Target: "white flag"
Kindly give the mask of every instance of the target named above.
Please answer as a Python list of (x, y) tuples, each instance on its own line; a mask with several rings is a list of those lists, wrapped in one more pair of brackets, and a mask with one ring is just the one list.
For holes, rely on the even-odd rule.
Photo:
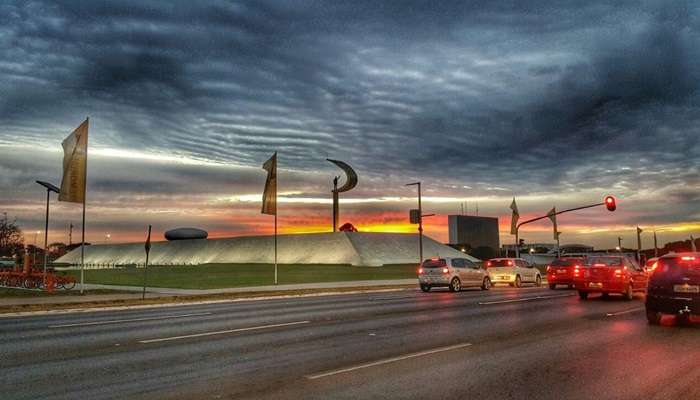
[(548, 213), (547, 215), (552, 222), (553, 224), (553, 235), (554, 241), (558, 239), (559, 234), (557, 226), (556, 213), (555, 207), (553, 207)]

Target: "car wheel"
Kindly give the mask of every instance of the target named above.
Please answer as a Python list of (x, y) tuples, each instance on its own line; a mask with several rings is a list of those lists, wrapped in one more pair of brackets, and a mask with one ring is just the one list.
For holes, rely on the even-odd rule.
[(652, 309), (647, 308), (646, 311), (646, 316), (647, 320), (650, 325), (656, 325), (660, 324), (662, 314)]
[(490, 290), (491, 286), (491, 283), (489, 278), (487, 277), (486, 276), (483, 280), (481, 288), (483, 290)]
[(581, 300), (586, 300), (588, 297), (588, 292), (579, 291), (578, 293)]
[(454, 292), (458, 292), (461, 291), (461, 283), (459, 279), (455, 277), (452, 280), (450, 283), (450, 291)]
[(522, 283), (520, 275), (516, 276), (515, 282), (514, 286), (519, 288), (522, 287)]
[(421, 286), (420, 284), (420, 289), (424, 292), (429, 292), (431, 288), (431, 286), (430, 285), (422, 284)]
[(549, 284), (549, 288), (552, 290), (555, 290), (556, 286), (556, 284)]
[(628, 284), (624, 293), (624, 298), (627, 300), (632, 300), (634, 297), (634, 293), (631, 284)]
[(537, 275), (536, 279), (535, 284), (537, 287), (540, 287), (542, 283), (542, 280), (540, 275)]

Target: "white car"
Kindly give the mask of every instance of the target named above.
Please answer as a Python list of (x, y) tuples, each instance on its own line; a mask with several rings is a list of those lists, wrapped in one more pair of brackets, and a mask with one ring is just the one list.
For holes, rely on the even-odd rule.
[(491, 286), (491, 282), (487, 271), (471, 261), (465, 258), (456, 258), (446, 257), (444, 258), (434, 258), (425, 260), (421, 265), (418, 271), (418, 277), (421, 290), (428, 292), (433, 287), (448, 287), (451, 291), (456, 292), (460, 291), (463, 287), (479, 287), (483, 290), (489, 290)]
[(495, 258), (486, 262), (485, 264), (492, 284), (505, 283), (509, 284), (510, 286), (521, 287), (523, 283), (533, 283), (537, 286), (541, 286), (542, 278), (539, 270), (525, 260), (520, 258)]

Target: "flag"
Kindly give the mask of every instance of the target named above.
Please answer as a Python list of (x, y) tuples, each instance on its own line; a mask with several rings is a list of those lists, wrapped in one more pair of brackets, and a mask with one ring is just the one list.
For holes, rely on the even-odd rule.
[(553, 236), (554, 240), (558, 240), (559, 233), (558, 231), (556, 217), (556, 211), (554, 206), (548, 213), (547, 215), (552, 222), (553, 224)]
[(145, 245), (145, 251), (147, 255), (150, 253), (151, 247), (151, 225), (149, 225), (148, 230), (147, 239)]
[(691, 247), (691, 251), (693, 252), (697, 252), (696, 246), (695, 244), (695, 240), (692, 235), (690, 235)]
[(85, 204), (86, 180), (87, 158), (88, 134), (88, 127), (89, 121), (87, 118), (83, 123), (70, 134), (62, 143), (64, 152), (63, 165), (63, 174), (59, 196), (59, 201), (78, 203)]
[(637, 226), (637, 234), (638, 250), (641, 251), (641, 234), (643, 231), (642, 229)]
[(264, 163), (262, 168), (268, 172), (262, 200), (262, 208), (261, 213), (263, 214), (276, 215), (277, 191), (277, 180), (276, 176), (277, 172), (277, 152), (275, 152), (271, 158)]
[(517, 223), (519, 218), (519, 214), (515, 198), (513, 198), (513, 200), (510, 206), (510, 207), (512, 211), (511, 230), (511, 234), (516, 234)]

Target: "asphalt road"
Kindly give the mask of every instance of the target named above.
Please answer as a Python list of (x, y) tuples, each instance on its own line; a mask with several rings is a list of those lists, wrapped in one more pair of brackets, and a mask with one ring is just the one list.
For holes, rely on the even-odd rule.
[(402, 291), (212, 304), (122, 311), (110, 311), (0, 319), (0, 399), (150, 399), (173, 398), (189, 399), (248, 398), (285, 399), (476, 398), (483, 399), (700, 399), (700, 326), (647, 326), (641, 297), (629, 302), (615, 298), (580, 301), (573, 291), (536, 288), (499, 288), (490, 291), (436, 292)]

